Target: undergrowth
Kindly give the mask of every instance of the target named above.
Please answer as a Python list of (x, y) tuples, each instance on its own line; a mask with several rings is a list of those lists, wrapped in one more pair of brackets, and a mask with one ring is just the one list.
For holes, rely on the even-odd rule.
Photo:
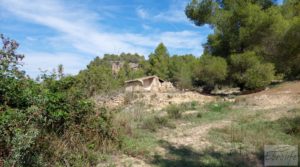
[[(265, 145), (300, 145), (300, 115), (297, 114), (293, 117), (284, 117), (277, 120), (271, 121), (265, 120), (258, 116), (261, 115), (248, 116), (240, 117), (240, 119), (235, 120), (231, 125), (221, 129), (214, 129), (210, 132), (210, 136), (211, 140), (218, 144), (225, 146), (230, 149), (236, 149), (237, 147), (243, 152), (254, 153), (257, 157), (261, 159), (263, 154), (263, 150)], [(230, 143), (230, 145), (227, 144)]]

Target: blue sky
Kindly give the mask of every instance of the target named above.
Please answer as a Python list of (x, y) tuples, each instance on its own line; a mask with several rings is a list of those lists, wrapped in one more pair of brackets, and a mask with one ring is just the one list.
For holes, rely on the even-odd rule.
[(19, 53), (25, 54), (24, 65), (23, 67), (30, 76), (34, 77), (41, 73), (39, 69), (44, 70), (51, 70), (59, 64), (63, 64), (65, 68), (65, 72), (69, 74), (76, 74), (79, 70), (84, 69), (89, 62), (96, 56), (101, 56), (106, 53), (113, 53), (117, 54), (122, 52), (139, 53), (146, 57), (154, 50), (158, 43), (162, 42), (168, 47), (170, 54), (180, 54), (191, 53), (197, 56), (201, 55), (203, 51), (202, 44), (206, 42), (206, 36), (213, 31), (207, 26), (197, 27), (187, 19), (184, 13), (184, 9), (189, 0), (0, 0), (0, 32), (6, 36), (16, 40), (20, 43)]

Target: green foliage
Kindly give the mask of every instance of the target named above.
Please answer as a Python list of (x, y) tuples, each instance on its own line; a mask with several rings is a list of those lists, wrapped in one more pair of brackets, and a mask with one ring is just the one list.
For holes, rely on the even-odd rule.
[(120, 70), (117, 75), (118, 81), (119, 79), (122, 85), (125, 80), (131, 80), (137, 78), (143, 77), (145, 74), (144, 70), (142, 68), (136, 69), (131, 69), (130, 64), (126, 62), (125, 62), (123, 66)]
[(90, 68), (80, 72), (78, 76), (78, 86), (79, 88), (84, 90), (87, 95), (87, 96), (91, 96), (102, 92), (106, 93), (114, 89), (116, 89), (120, 86), (120, 82), (115, 78), (112, 72), (111, 67), (103, 66), (90, 66)]
[(208, 55), (203, 55), (200, 59), (200, 64), (198, 68), (197, 70), (196, 68), (196, 74), (197, 80), (205, 84), (206, 85), (211, 87), (225, 80), (227, 76), (227, 64), (225, 60), (223, 58), (219, 57), (215, 57)]
[(198, 60), (195, 56), (191, 55), (185, 55), (177, 56), (179, 55), (175, 55), (171, 57), (170, 58), (170, 65), (169, 69), (170, 73), (170, 81), (174, 83), (178, 88), (189, 89), (193, 88), (194, 83), (194, 71), (197, 66)]
[(103, 61), (121, 61), (135, 63), (141, 63), (139, 62), (144, 61), (144, 57), (136, 53), (135, 54), (127, 53), (122, 53), (119, 55), (109, 54), (105, 54), (103, 58)]
[[(105, 54), (103, 58), (96, 57), (93, 61), (92, 60), (88, 66), (87, 64), (87, 69), (83, 70), (76, 76), (77, 80), (77, 87), (82, 90), (83, 90), (85, 95), (89, 97), (101, 93), (108, 93), (120, 89), (124, 85), (124, 81), (144, 76), (145, 72), (144, 73), (144, 68), (140, 68), (141, 64), (144, 63), (144, 57), (137, 54), (128, 54), (123, 53), (119, 55), (113, 55)], [(112, 65), (114, 63), (120, 64), (118, 72), (112, 70)], [(139, 69), (132, 69), (131, 65), (137, 65)]]
[(279, 49), (278, 48), (278, 53), (275, 54), (276, 57), (275, 62), (280, 72), (285, 72), (290, 79), (297, 79), (299, 76), (300, 70), (299, 66), (300, 60), (300, 45), (298, 41), (300, 40), (300, 32), (299, 34), (300, 28), (300, 16), (290, 21), (289, 27), (285, 30), (284, 35), (280, 40), (282, 41), (277, 45)]
[(274, 73), (275, 73), (274, 69), (274, 65), (270, 63), (266, 63), (264, 64), (260, 64), (253, 67), (246, 71), (245, 76), (245, 87), (249, 89), (262, 88), (270, 84), (273, 79), (274, 79)]
[(115, 134), (115, 130), (113, 124), (113, 116), (111, 112), (110, 112), (105, 108), (101, 108), (99, 112), (99, 117), (97, 119), (98, 132), (104, 139), (108, 139), (116, 141), (118, 138), (117, 134)]
[(151, 135), (147, 133), (143, 132), (136, 132), (136, 135), (132, 137), (124, 137), (123, 140), (122, 147), (122, 151), (128, 155), (135, 157), (138, 156), (148, 156), (151, 152), (152, 149), (157, 146), (157, 144), (155, 138)]
[(3, 46), (0, 50), (0, 105), (6, 105), (14, 107), (26, 107), (31, 105), (33, 100), (32, 98), (38, 91), (35, 84), (30, 80), (29, 80), (24, 76), (24, 72), (19, 70), (19, 68), (21, 65), (20, 61), (24, 58), (24, 56), (15, 52), (19, 46), (19, 45), (16, 41), (6, 38), (1, 34), (1, 38)]
[(163, 43), (161, 43), (156, 47), (155, 52), (149, 55), (149, 60), (150, 68), (148, 72), (149, 74), (156, 75), (161, 78), (164, 79), (169, 79), (170, 72), (169, 71), (169, 62), (170, 57), (168, 52), (167, 49)]
[(190, 18), (196, 25), (201, 26), (203, 25), (211, 22), (212, 17), (214, 9), (216, 9), (217, 6), (216, 5), (212, 0), (203, 0), (200, 2), (197, 0), (192, 0), (187, 6), (185, 10), (185, 12), (188, 18)]
[(235, 83), (241, 84), (244, 82), (245, 78), (245, 72), (249, 69), (259, 64), (260, 62), (259, 57), (253, 52), (245, 52), (247, 53), (239, 54), (234, 54), (230, 56), (231, 77), (237, 82)]
[(229, 109), (230, 105), (231, 104), (226, 102), (222, 102), (220, 103), (210, 103), (205, 106), (209, 111), (214, 112), (224, 112), (224, 111)]
[(1, 148), (0, 152), (3, 157), (10, 157), (6, 162), (7, 165), (12, 165), (14, 164), (18, 166), (29, 166), (27, 165), (36, 166), (41, 165), (40, 161), (42, 157), (39, 155), (41, 147), (40, 143), (37, 142), (40, 138), (40, 130), (35, 127), (35, 125), (30, 122), (31, 119), (35, 119), (33, 115), (29, 115), (29, 109), (26, 111), (11, 109), (8, 108), (5, 112), (0, 112), (0, 142)]
[(0, 34), (0, 38), (3, 44), (3, 46), (0, 50), (0, 76), (2, 80), (2, 78), (19, 77), (23, 77), (23, 72), (19, 70), (20, 65), (21, 66), (20, 62), (24, 57), (24, 55), (16, 53), (16, 51), (19, 46), (19, 44), (14, 40), (10, 40), (9, 38), (5, 38), (3, 34)]
[(232, 55), (239, 54), (250, 54), (247, 52), (255, 52), (258, 56), (260, 60), (266, 61), (274, 64), (277, 72), (282, 73), (289, 79), (297, 79), (299, 76), (299, 67), (295, 64), (299, 64), (299, 32), (300, 14), (299, 16), (300, 4), (298, 0), (288, 0), (284, 1), (283, 5), (277, 5), (271, 0), (251, 0), (247, 1), (241, 0), (232, 1), (204, 0), (192, 0), (186, 7), (186, 14), (196, 25), (201, 26), (207, 24), (214, 28), (214, 33), (208, 36), (208, 39), (206, 44), (204, 53), (227, 58)]
[[(272, 0), (193, 0), (186, 6), (185, 14), (198, 26), (208, 24), (214, 29), (214, 33), (209, 35), (205, 45), (204, 55), (198, 59), (192, 55), (170, 56), (166, 47), (163, 43), (159, 44), (153, 53), (149, 55), (149, 61), (137, 54), (123, 53), (119, 55), (106, 54), (101, 58), (97, 57), (83, 70), (76, 76), (66, 76), (62, 65), (58, 66), (57, 72), (50, 74), (41, 74), (39, 83), (26, 76), (24, 71), (20, 71), (21, 61), (24, 57), (16, 51), (19, 46), (17, 42), (1, 35), (3, 46), (0, 51), (0, 154), (5, 161), (5, 166), (45, 166), (51, 162), (58, 162), (54, 165), (60, 165), (64, 163), (68, 166), (67, 159), (72, 161), (70, 166), (95, 166), (97, 162), (96, 152), (88, 153), (79, 150), (99, 150), (103, 151), (112, 147), (122, 148), (127, 153), (135, 156), (147, 152), (148, 148), (154, 145), (151, 137), (133, 133), (131, 127), (126, 121), (115, 122), (114, 114), (105, 108), (95, 112), (93, 103), (86, 99), (100, 93), (108, 93), (121, 88), (125, 80), (137, 78), (145, 75), (156, 75), (163, 79), (173, 82), (178, 88), (189, 89), (198, 86), (204, 86), (211, 88), (219, 84), (229, 83), (248, 89), (253, 89), (265, 87), (275, 78), (275, 71), (285, 76), (289, 79), (300, 79), (300, 73), (300, 14), (300, 2), (296, 0), (287, 0), (281, 5), (275, 5)], [(279, 131), (281, 136), (299, 136), (299, 118), (279, 120), (279, 123), (254, 122), (251, 126), (256, 127), (250, 135), (255, 137), (261, 124)], [(199, 112), (197, 116), (199, 120), (215, 120), (225, 116), (229, 111), (229, 103), (212, 103), (205, 106), (204, 110), (212, 112)], [(134, 117), (142, 122), (142, 128), (154, 131), (162, 127), (175, 127), (167, 117), (160, 117), (154, 116), (144, 119), (140, 114)], [(177, 105), (170, 105), (166, 109), (169, 118), (180, 119), (183, 111), (199, 109), (196, 102)], [(121, 64), (118, 72), (112, 71), (112, 65), (115, 61)], [(125, 100), (128, 104), (134, 97), (129, 95)], [(131, 65), (137, 65), (139, 69), (133, 69)]]
[(145, 119), (142, 125), (143, 130), (144, 129), (147, 129), (151, 131), (151, 132), (155, 132), (159, 129), (163, 127), (173, 128), (177, 128), (176, 127), (175, 125), (171, 123), (169, 119), (165, 117), (153, 116), (154, 117), (150, 117), (146, 119)]
[(192, 2), (187, 5), (186, 9), (186, 13), (187, 17), (191, 19), (196, 25), (200, 25), (209, 24), (213, 26), (215, 30), (215, 34), (210, 37), (206, 46), (206, 52), (219, 56), (227, 56), (231, 53), (238, 52), (243, 52), (247, 48), (251, 47), (253, 43), (257, 43), (266, 35), (271, 23), (268, 22), (268, 17), (266, 14), (265, 10), (268, 9), (274, 5), (271, 0), (264, 0), (244, 1), (240, 0), (234, 1), (225, 1), (205, 0), (201, 1), (197, 0), (192, 0)]
[(275, 78), (275, 74), (274, 65), (270, 63), (263, 63), (260, 61), (258, 56), (253, 52), (246, 52), (242, 54), (235, 54), (230, 56), (231, 77), (240, 87), (250, 89), (262, 88), (270, 84), (273, 79)]
[(181, 118), (182, 114), (183, 111), (181, 109), (179, 105), (173, 104), (171, 105), (169, 105), (166, 109), (167, 113), (170, 118), (172, 118), (176, 119)]
[[(18, 70), (21, 58), (16, 53), (17, 46), (14, 41), (4, 40), (5, 45), (1, 51), (1, 58), (5, 58), (1, 65), (0, 96), (0, 132), (0, 153), (1, 157), (5, 162), (5, 166), (47, 166), (48, 162), (54, 159), (56, 150), (51, 149), (51, 147), (57, 147), (50, 138), (58, 138), (60, 142), (66, 142), (77, 135), (67, 136), (66, 134), (70, 133), (72, 127), (77, 126), (84, 129), (80, 133), (84, 132), (86, 134), (91, 131), (97, 131), (102, 135), (96, 135), (108, 140), (114, 140), (105, 128), (109, 126), (110, 120), (102, 115), (95, 118), (102, 118), (101, 127), (97, 126), (93, 127), (87, 120), (91, 115), (95, 116), (93, 104), (89, 101), (81, 90), (77, 86), (77, 77), (63, 75), (63, 66), (59, 66), (58, 73), (53, 73), (49, 75), (45, 73), (40, 76), (41, 82), (38, 83), (29, 78), (24, 76), (22, 72)], [(90, 141), (89, 137), (85, 136), (83, 140)], [(90, 126), (90, 128), (85, 127)]]
[(295, 145), (299, 144), (300, 135), (299, 126), (299, 115), (292, 118), (284, 117), (280, 119), (273, 121), (268, 121), (255, 117), (242, 117), (238, 119), (236, 123), (232, 124), (232, 125), (222, 129), (215, 130), (215, 135), (214, 139), (225, 140), (226, 143), (231, 142), (234, 144), (242, 143), (244, 147), (249, 148), (254, 148), (258, 152), (263, 149), (264, 145), (269, 144), (273, 144), (273, 145), (285, 143), (286, 144)]

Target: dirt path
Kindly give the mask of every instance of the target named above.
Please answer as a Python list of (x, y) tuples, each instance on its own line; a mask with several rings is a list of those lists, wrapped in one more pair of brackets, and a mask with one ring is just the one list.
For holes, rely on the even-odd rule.
[(231, 121), (229, 120), (222, 120), (220, 121), (215, 121), (207, 124), (203, 124), (195, 126), (194, 127), (189, 124), (185, 123), (183, 123), (173, 130), (167, 129), (162, 131), (158, 134), (159, 138), (168, 142), (174, 146), (177, 147), (185, 146), (194, 148), (195, 150), (199, 150), (204, 149), (210, 146), (212, 146), (211, 145), (210, 141), (205, 137), (207, 137), (207, 133), (213, 128), (222, 128), (226, 126), (230, 125)]
[[(240, 116), (248, 118), (257, 114), (262, 118), (270, 121), (279, 119), (286, 116), (290, 116), (294, 115), (288, 111), (294, 108), (300, 108), (300, 82), (293, 82), (289, 83), (285, 83), (268, 90), (253, 94), (237, 97), (237, 102), (235, 105), (236, 109), (242, 108), (246, 111), (241, 113), (241, 115), (236, 115), (236, 113), (231, 113), (232, 115), (219, 120), (215, 120), (207, 123), (191, 122), (184, 120), (180, 120), (176, 121), (176, 129), (164, 128), (160, 129), (155, 135), (161, 143), (158, 147), (154, 148), (153, 147), (152, 160), (143, 160), (123, 155), (116, 157), (115, 166), (137, 166), (143, 167), (159, 165), (160, 166), (199, 166), (199, 158), (216, 154), (216, 152), (211, 153), (206, 151), (213, 147), (217, 146), (209, 140), (208, 135), (209, 131), (213, 129), (223, 128), (231, 125), (235, 118)], [(231, 155), (222, 155), (226, 158), (230, 159)], [(257, 165), (261, 163), (257, 162), (253, 163)], [(196, 114), (192, 112), (188, 113), (185, 114)], [(256, 157), (251, 160), (256, 160)]]
[(247, 107), (252, 110), (271, 109), (296, 105), (300, 103), (300, 81), (295, 81), (293, 82), (287, 82), (276, 86), (270, 89), (266, 90), (256, 93), (237, 97), (236, 100), (241, 106)]

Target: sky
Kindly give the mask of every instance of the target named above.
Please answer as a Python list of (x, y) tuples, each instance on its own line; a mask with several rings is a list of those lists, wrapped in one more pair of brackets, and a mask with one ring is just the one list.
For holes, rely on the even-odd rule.
[(207, 35), (214, 31), (208, 26), (197, 27), (185, 16), (184, 9), (189, 0), (0, 0), (0, 32), (6, 36), (17, 41), (21, 45), (17, 52), (25, 55), (22, 68), (32, 77), (36, 77), (42, 71), (46, 70), (50, 71), (60, 64), (64, 65), (65, 73), (70, 74), (76, 74), (81, 70), (85, 68), (87, 64), (97, 56), (101, 57), (106, 53), (112, 54), (129, 53), (139, 53), (147, 58), (150, 53), (154, 51), (155, 48), (161, 41), (166, 45), (171, 55), (176, 54), (193, 54), (199, 57), (203, 51), (202, 44), (206, 43)]
[(202, 44), (206, 42), (207, 35), (213, 31), (208, 26), (198, 27), (188, 20), (184, 13), (184, 9), (189, 0), (78, 0), (0, 0), (0, 32), (6, 36), (17, 41), (20, 45), (18, 52), (26, 55), (22, 67), (30, 76), (35, 77), (39, 74), (41, 70), (46, 70), (50, 71), (59, 64), (63, 64), (67, 74), (75, 74), (86, 67), (87, 64), (97, 56), (102, 56), (106, 53), (115, 54), (124, 53), (139, 53), (147, 58), (150, 53), (154, 51), (155, 47), (161, 42), (165, 44), (171, 54), (186, 54), (190, 53), (200, 57), (203, 51)]

